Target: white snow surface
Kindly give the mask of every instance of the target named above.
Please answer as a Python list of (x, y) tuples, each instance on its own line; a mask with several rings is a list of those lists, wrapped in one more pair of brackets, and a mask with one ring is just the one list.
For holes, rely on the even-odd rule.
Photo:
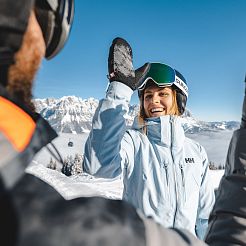
[[(38, 177), (46, 182), (56, 189), (64, 198), (68, 200), (79, 197), (83, 197), (100, 196), (112, 199), (122, 199), (123, 185), (121, 177), (114, 179), (109, 179), (97, 178), (88, 174), (84, 173), (77, 175), (73, 175), (69, 177), (66, 176), (59, 171), (49, 169), (47, 166), (50, 160), (50, 156), (48, 151), (44, 148), (43, 150), (38, 153), (34, 160), (27, 169), (26, 172), (30, 173)], [(69, 134), (61, 133), (58, 138), (54, 140), (54, 143), (61, 153), (63, 158), (69, 155), (74, 155), (77, 153), (82, 154), (85, 142), (88, 134)], [(215, 190), (217, 188), (221, 178), (225, 170), (208, 170), (211, 176), (211, 180)], [(209, 135), (209, 140), (206, 135), (203, 139), (208, 140), (207, 144), (211, 146), (211, 150), (216, 150), (219, 140), (225, 143), (225, 139), (221, 138), (213, 140), (213, 135)], [(220, 151), (222, 151), (223, 159), (226, 155), (227, 149), (227, 144), (221, 147)], [(68, 141), (73, 141), (74, 145), (72, 148), (67, 146)], [(228, 135), (226, 141), (229, 142), (229, 138)], [(212, 146), (214, 142), (214, 149)]]
[(68, 200), (73, 199), (79, 197), (86, 197), (99, 196), (108, 198), (113, 199), (121, 199), (122, 197), (123, 186), (121, 178), (114, 179), (110, 179), (96, 178), (88, 174), (84, 173), (77, 175), (73, 175), (68, 177), (60, 172), (45, 167), (45, 166), (34, 161), (27, 169), (26, 172), (34, 175), (46, 182), (58, 191), (64, 198)]
[[(123, 187), (123, 183), (121, 178), (109, 179), (97, 178), (85, 173), (78, 175), (73, 175), (69, 177), (66, 176), (60, 172), (47, 168), (41, 164), (34, 161), (27, 169), (26, 172), (34, 175), (46, 182), (54, 188), (67, 200), (68, 200), (80, 197), (87, 197), (98, 196), (107, 198), (112, 199), (122, 199)], [(215, 190), (218, 188), (221, 178), (224, 174), (224, 170), (209, 170), (209, 174), (211, 178), (212, 184)]]

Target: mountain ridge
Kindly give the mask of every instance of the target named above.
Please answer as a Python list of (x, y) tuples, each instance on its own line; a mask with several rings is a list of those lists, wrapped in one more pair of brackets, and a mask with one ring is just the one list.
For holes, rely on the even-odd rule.
[[(78, 134), (88, 132), (90, 131), (92, 119), (96, 109), (99, 103), (99, 100), (92, 97), (85, 99), (80, 98), (82, 97), (70, 96), (64, 96), (58, 99), (52, 98), (38, 99), (34, 99), (33, 101), (36, 107), (36, 111), (42, 115), (50, 124), (57, 132)], [(182, 117), (184, 130), (188, 133), (195, 133), (208, 131), (213, 132), (230, 130), (234, 130), (239, 128), (240, 123), (236, 121), (215, 121), (211, 122), (201, 121), (193, 117), (191, 111), (187, 109)], [(139, 104), (134, 104), (129, 106), (129, 111), (126, 117), (126, 121), (128, 126), (130, 126), (137, 115), (139, 110)]]

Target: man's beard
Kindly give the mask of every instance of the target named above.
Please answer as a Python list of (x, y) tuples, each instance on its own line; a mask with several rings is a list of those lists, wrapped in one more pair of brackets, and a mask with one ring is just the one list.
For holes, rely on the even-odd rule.
[(32, 101), (32, 81), (28, 80), (21, 79), (21, 77), (19, 78), (17, 78), (8, 83), (7, 90), (10, 95), (16, 99), (22, 104), (24, 105), (32, 111), (35, 112), (35, 107)]
[(42, 33), (40, 28), (35, 17), (34, 11), (32, 12), (29, 19), (29, 23), (25, 34), (23, 40), (22, 45), (19, 51), (15, 55), (15, 63), (9, 67), (8, 81), (7, 88), (8, 93), (22, 103), (31, 110), (35, 112), (35, 107), (32, 101), (32, 87), (35, 76), (38, 70), (44, 56), (45, 52), (45, 46)]
[(16, 63), (9, 67), (9, 78), (8, 83), (6, 88), (9, 94), (19, 101), (19, 102), (23, 104), (32, 111), (35, 112), (35, 107), (32, 101), (33, 96), (32, 93), (33, 81), (34, 83), (35, 76), (40, 66), (42, 59), (42, 57), (39, 52), (34, 52), (32, 56), (33, 57), (25, 57), (24, 62), (21, 56), (21, 61), (20, 63), (18, 58), (17, 56)]

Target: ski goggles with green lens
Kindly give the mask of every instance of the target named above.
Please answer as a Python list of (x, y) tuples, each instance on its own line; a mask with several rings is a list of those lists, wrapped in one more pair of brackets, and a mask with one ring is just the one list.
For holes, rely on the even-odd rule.
[(171, 67), (165, 64), (159, 63), (150, 63), (150, 67), (148, 72), (147, 73), (144, 77), (141, 84), (138, 89), (140, 91), (144, 90), (148, 81), (151, 80), (155, 83), (156, 83), (158, 87), (165, 87), (174, 85), (177, 87), (188, 97), (188, 88), (185, 80), (183, 76), (174, 69)]

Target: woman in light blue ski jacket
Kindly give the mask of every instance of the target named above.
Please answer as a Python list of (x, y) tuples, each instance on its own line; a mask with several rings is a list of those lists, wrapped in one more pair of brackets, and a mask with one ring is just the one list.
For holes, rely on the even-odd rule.
[[(182, 75), (175, 70), (165, 64), (155, 63), (148, 64), (135, 72), (129, 64), (132, 57), (130, 46), (125, 40), (115, 39), (110, 49), (109, 64), (110, 83), (106, 94), (106, 98), (101, 100), (93, 118), (92, 129), (85, 146), (85, 154), (83, 169), (87, 172), (96, 176), (107, 178), (115, 178), (122, 173), (124, 185), (123, 199), (128, 201), (141, 211), (145, 216), (152, 217), (158, 222), (166, 227), (185, 228), (203, 239), (207, 224), (208, 218), (214, 203), (214, 192), (209, 179), (207, 154), (201, 145), (186, 137), (182, 128), (180, 115), (184, 112), (188, 91), (186, 83)], [(125, 116), (129, 109), (130, 98), (137, 84), (140, 98), (140, 115), (135, 120), (131, 129), (127, 129)], [(122, 57), (123, 53), (126, 60), (124, 64), (128, 64), (130, 71), (124, 71), (125, 65), (122, 69), (118, 56)], [(141, 76), (141, 86), (139, 86), (140, 80), (137, 71)]]

